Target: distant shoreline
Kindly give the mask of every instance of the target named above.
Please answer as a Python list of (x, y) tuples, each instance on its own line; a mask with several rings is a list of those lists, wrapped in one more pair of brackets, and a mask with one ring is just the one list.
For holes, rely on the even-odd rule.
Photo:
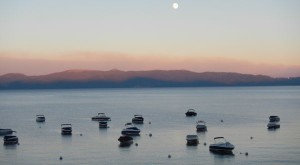
[(167, 88), (172, 87), (228, 87), (271, 86), (300, 86), (300, 77), (284, 78), (275, 78), (263, 75), (256, 75), (235, 73), (223, 72), (204, 72), (200, 73), (183, 70), (163, 70), (141, 71), (123, 71), (117, 70), (103, 71), (85, 70), (79, 71), (69, 70), (67, 71), (54, 73), (46, 75), (36, 76), (29, 76), (21, 74), (8, 74), (0, 76), (0, 90), (21, 89), (83, 89), (106, 88), (159, 88), (163, 87)]

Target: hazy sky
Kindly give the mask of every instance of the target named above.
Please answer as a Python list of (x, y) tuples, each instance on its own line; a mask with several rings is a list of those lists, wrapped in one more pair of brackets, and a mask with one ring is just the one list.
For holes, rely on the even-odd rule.
[[(48, 73), (70, 69), (87, 69), (108, 70), (114, 68), (125, 70), (172, 69), (184, 69), (201, 72), (206, 71), (225, 71), (258, 74), (265, 74), (273, 76), (300, 76), (300, 0), (294, 0), (161, 0), (35, 0), (0, 0), (0, 74), (12, 72), (19, 72), (31, 75)], [(171, 7), (175, 1), (180, 5), (177, 11)]]

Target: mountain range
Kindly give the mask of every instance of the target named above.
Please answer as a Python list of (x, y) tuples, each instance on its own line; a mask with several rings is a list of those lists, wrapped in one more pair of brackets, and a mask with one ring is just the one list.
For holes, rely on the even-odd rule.
[(201, 73), (184, 70), (161, 70), (139, 71), (123, 71), (114, 69), (114, 70), (105, 71), (91, 70), (69, 70), (45, 75), (33, 76), (29, 76), (17, 73), (11, 73), (0, 76), (0, 89), (61, 89), (84, 88), (123, 88), (146, 87), (189, 87), (212, 86), (271, 86), (296, 85), (300, 85), (300, 77), (284, 78), (275, 78), (263, 75), (256, 75), (225, 72), (201, 72)]

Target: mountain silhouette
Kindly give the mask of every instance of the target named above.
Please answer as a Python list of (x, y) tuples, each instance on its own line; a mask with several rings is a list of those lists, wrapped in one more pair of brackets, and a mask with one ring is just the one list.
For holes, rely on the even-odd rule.
[(54, 89), (77, 88), (122, 88), (145, 87), (189, 87), (212, 86), (263, 86), (286, 85), (300, 85), (300, 77), (288, 78), (275, 78), (263, 75), (256, 75), (236, 73), (226, 72), (204, 72), (198, 73), (185, 70), (161, 70), (139, 71), (123, 71), (115, 69), (109, 71), (87, 70), (68, 70), (45, 75), (33, 76), (29, 76), (17, 73), (11, 73), (0, 76), (0, 89)]

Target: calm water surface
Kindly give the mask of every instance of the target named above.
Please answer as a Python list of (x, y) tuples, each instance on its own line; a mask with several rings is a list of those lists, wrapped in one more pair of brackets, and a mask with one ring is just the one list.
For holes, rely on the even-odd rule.
[[(0, 145), (0, 164), (22, 164), (29, 165), (52, 164), (165, 164), (272, 164), (300, 164), (300, 87), (231, 87), (223, 88), (165, 88), (143, 89), (91, 89), (69, 90), (22, 90), (0, 91), (0, 128), (11, 128), (16, 131), (21, 145), (11, 146)], [(118, 138), (125, 123), (130, 122), (134, 114), (142, 114), (145, 119), (145, 124), (137, 126), (141, 129), (141, 136), (134, 138), (134, 143), (138, 143), (138, 146), (133, 145), (123, 148), (119, 146)], [(218, 155), (210, 152), (208, 147), (216, 136), (222, 136), (235, 145), (234, 155)], [(97, 122), (91, 121), (91, 117), (99, 112), (104, 112), (112, 118), (108, 129), (99, 129)], [(269, 131), (266, 127), (269, 115), (278, 115), (281, 119), (281, 128), (275, 131)], [(186, 134), (198, 134), (200, 142), (199, 146), (187, 147), (185, 139)], [(61, 136), (59, 125), (63, 123), (71, 123), (73, 127), (73, 136)], [(204, 133), (197, 133), (195, 128), (196, 120), (206, 120), (208, 131)], [(194, 108), (198, 113), (197, 117), (187, 118), (184, 114), (188, 108)], [(35, 123), (35, 114), (44, 114), (46, 118), (46, 123)], [(63, 161), (59, 160), (59, 156), (63, 156)], [(239, 154), (249, 152), (249, 155)], [(150, 132), (153, 136), (149, 137)], [(172, 157), (168, 158), (169, 153)], [(220, 122), (222, 118), (224, 122)]]

